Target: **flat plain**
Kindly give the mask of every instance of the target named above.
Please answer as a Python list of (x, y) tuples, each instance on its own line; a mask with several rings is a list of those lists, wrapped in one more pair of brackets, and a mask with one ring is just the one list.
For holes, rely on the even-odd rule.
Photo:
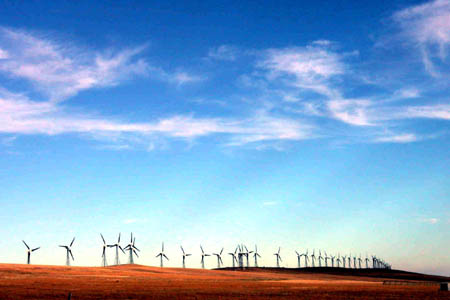
[[(151, 267), (139, 265), (126, 265), (106, 267), (74, 267), (8, 264), (0, 264), (0, 300), (39, 299), (67, 299), (70, 292), (72, 300), (81, 299), (248, 299), (450, 299), (450, 292), (439, 291), (438, 281), (450, 281), (448, 277), (431, 276), (392, 270), (377, 270), (325, 268), (282, 269), (270, 268), (251, 268), (244, 270), (231, 269), (211, 270)], [(396, 281), (394, 285), (382, 284), (386, 280)]]

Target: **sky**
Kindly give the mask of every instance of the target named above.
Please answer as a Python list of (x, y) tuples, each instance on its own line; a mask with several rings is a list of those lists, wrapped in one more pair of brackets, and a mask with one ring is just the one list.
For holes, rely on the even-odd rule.
[[(102, 246), (100, 232), (112, 244), (121, 231), (124, 246), (133, 231), (140, 254), (137, 263), (158, 266), (156, 256), (164, 240), (169, 266), (181, 266), (181, 245), (191, 254), (186, 266), (200, 268), (200, 243), (207, 252), (232, 252), (239, 242), (253, 249), (257, 243), (261, 266), (275, 266), (275, 252), (281, 247), (282, 267), (296, 267), (296, 251), (324, 251), (333, 255), (375, 255), (392, 264), (393, 268), (435, 274), (450, 275), (450, 136), (450, 1), (330, 1), (325, 5), (311, 1), (267, 1), (260, 1), (40, 1), (1, 1), (0, 13), (0, 263), (25, 263), (27, 254), (22, 238), (32, 247), (43, 247), (32, 254), (32, 263), (64, 265), (65, 250), (57, 246), (69, 244), (74, 236), (74, 266), (100, 266)], [(216, 267), (216, 259), (208, 257), (206, 267)], [(113, 251), (109, 248), (108, 261), (113, 263)], [(223, 258), (226, 265), (231, 265), (228, 253)]]

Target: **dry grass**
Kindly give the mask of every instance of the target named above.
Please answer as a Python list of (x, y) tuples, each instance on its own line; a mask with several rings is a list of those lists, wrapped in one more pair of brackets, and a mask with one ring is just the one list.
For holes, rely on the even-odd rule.
[(216, 299), (347, 299), (450, 299), (450, 293), (438, 292), (438, 286), (382, 286), (383, 278), (342, 275), (287, 272), (272, 270), (231, 271), (165, 268), (164, 269), (135, 265), (126, 265), (106, 268), (84, 267), (34, 266), (22, 265), (0, 264), (0, 300), (37, 299), (67, 299), (68, 292), (72, 292), (72, 299)]

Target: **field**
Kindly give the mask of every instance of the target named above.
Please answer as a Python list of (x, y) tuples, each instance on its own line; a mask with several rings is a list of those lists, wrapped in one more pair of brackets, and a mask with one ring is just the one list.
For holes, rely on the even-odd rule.
[[(98, 267), (71, 267), (28, 265), (0, 264), (0, 300), (37, 299), (67, 299), (70, 291), (73, 300), (80, 299), (245, 299), (450, 299), (450, 292), (438, 292), (438, 284), (429, 285), (417, 284), (426, 281), (449, 281), (450, 278), (423, 275), (399, 271), (359, 270), (349, 270), (330, 268), (300, 269), (251, 268), (243, 271), (231, 269), (209, 270), (147, 267), (139, 265), (125, 265), (102, 268)], [(383, 280), (393, 280), (405, 282), (415, 282), (415, 285), (383, 285)]]

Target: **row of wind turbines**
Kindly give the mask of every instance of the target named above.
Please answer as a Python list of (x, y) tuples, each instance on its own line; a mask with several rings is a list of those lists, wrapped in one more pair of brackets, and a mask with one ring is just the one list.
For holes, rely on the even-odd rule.
[[(308, 250), (304, 253), (295, 252), (297, 256), (297, 264), (298, 268), (302, 267), (300, 258), (304, 257), (304, 263), (303, 267), (328, 267), (357, 268), (362, 269), (365, 261), (365, 268), (370, 268), (369, 264), (370, 260), (367, 255), (364, 260), (360, 256), (344, 255), (327, 255), (326, 250), (323, 257), (320, 249), (318, 257), (316, 256), (315, 248), (310, 256)], [(134, 264), (134, 256), (139, 257), (138, 253), (140, 251), (135, 244), (136, 239), (131, 232), (130, 242), (123, 249), (120, 243), (121, 235), (120, 232), (116, 243), (108, 245), (100, 232), (100, 234), (103, 243), (102, 250), (102, 259), (101, 266), (107, 266), (106, 251), (107, 248), (114, 248), (115, 254), (114, 265), (120, 265), (119, 250), (124, 254), (128, 253), (128, 264)], [(249, 251), (247, 247), (241, 244), (236, 247), (234, 252), (227, 253), (231, 256), (232, 267), (235, 268), (237, 266), (241, 268), (250, 267), (250, 263), (249, 256), (252, 255), (254, 259), (254, 267), (258, 267), (258, 258), (262, 258), (258, 251), (256, 244), (255, 250)], [(224, 247), (220, 252), (210, 254), (206, 253), (200, 244), (201, 256), (201, 267), (205, 269), (205, 257), (212, 256), (216, 256), (217, 260), (217, 268), (221, 268), (224, 264), (222, 258)], [(75, 236), (69, 245), (60, 245), (58, 246), (66, 249), (66, 265), (70, 266), (71, 258), (73, 262), (74, 260), (72, 249), (75, 240)], [(374, 256), (371, 258), (372, 268), (378, 268), (391, 269), (391, 265), (383, 260)], [(160, 258), (160, 266), (164, 267), (164, 260), (170, 260), (164, 252), (164, 243), (162, 243), (161, 251), (155, 256)], [(31, 253), (41, 248), (30, 248), (24, 240), (23, 242), (27, 248), (27, 264), (31, 264)], [(186, 258), (193, 255), (185, 252), (184, 248), (180, 246), (182, 253), (182, 267), (186, 268)], [(276, 265), (279, 269), (282, 260), (280, 253), (282, 247), (279, 247), (277, 252), (273, 254), (276, 258)], [(327, 264), (329, 260), (332, 264)], [(311, 260), (311, 265), (308, 264)]]

